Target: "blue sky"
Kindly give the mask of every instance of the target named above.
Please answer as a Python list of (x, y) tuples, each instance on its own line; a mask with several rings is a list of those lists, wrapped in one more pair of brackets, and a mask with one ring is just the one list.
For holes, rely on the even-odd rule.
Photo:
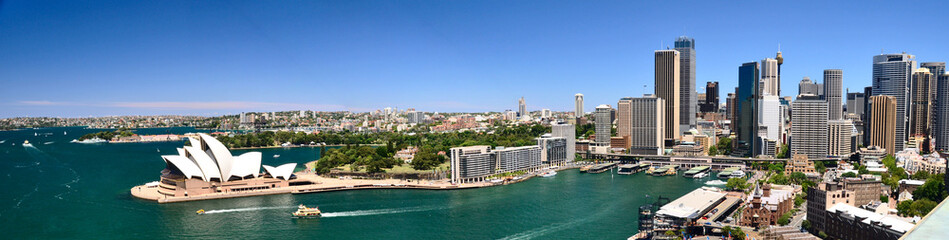
[(598, 104), (615, 104), (620, 97), (642, 95), (653, 90), (653, 51), (671, 44), (680, 34), (696, 38), (698, 91), (702, 92), (706, 81), (720, 81), (723, 97), (737, 85), (737, 68), (743, 63), (774, 56), (780, 44), (785, 60), (782, 71), (782, 95), (796, 95), (798, 81), (805, 75), (822, 82), (822, 69), (839, 68), (844, 70), (844, 87), (855, 91), (871, 84), (871, 57), (876, 54), (905, 52), (916, 55), (919, 62), (949, 60), (945, 14), (948, 9), (945, 1), (912, 2), (904, 1), (750, 1), (746, 2), (698, 1), (345, 1), (0, 1), (0, 117), (31, 116), (89, 116), (151, 114), (213, 115), (238, 112), (309, 109), (367, 111), (386, 107), (415, 108), (425, 111), (500, 111), (516, 108), (517, 98), (526, 97), (529, 111), (547, 108), (558, 111), (572, 110), (574, 93), (584, 93), (588, 111)]

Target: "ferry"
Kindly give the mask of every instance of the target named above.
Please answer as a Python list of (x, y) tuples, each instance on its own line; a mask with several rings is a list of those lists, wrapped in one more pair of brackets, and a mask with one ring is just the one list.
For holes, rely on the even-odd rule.
[[(740, 168), (738, 167), (730, 167), (728, 168), (727, 168), (718, 173), (718, 178), (722, 179), (726, 179), (734, 177), (732, 172), (739, 171)], [(744, 176), (744, 174), (742, 171), (741, 175)]]
[(541, 175), (543, 177), (552, 177), (556, 175), (557, 173), (558, 172), (552, 170), (550, 171), (549, 171)]
[(706, 172), (707, 173), (710, 169), (711, 168), (708, 166), (699, 166), (690, 169), (686, 172), (684, 173), (683, 177), (690, 178), (701, 178), (707, 176)]
[(731, 175), (731, 178), (741, 178), (745, 177), (745, 173), (744, 172), (740, 170), (735, 170), (737, 171), (733, 171)]
[(27, 140), (25, 140), (23, 144), (22, 145), (22, 146), (27, 147), (33, 147), (33, 145)]
[(298, 210), (296, 212), (292, 213), (292, 216), (296, 218), (314, 218), (319, 217), (321, 216), (321, 212), (318, 208), (318, 207), (313, 208), (309, 208), (302, 204), (298, 206)]
[(81, 141), (76, 139), (75, 139), (70, 142), (74, 143), (91, 144), (100, 143), (104, 143), (109, 141), (107, 140), (96, 137), (93, 137), (93, 138), (82, 140)]
[(619, 164), (617, 173), (620, 174), (624, 175), (628, 175), (640, 172), (646, 170), (649, 166), (650, 165), (643, 163), (639, 163), (641, 164), (626, 164), (620, 165)]

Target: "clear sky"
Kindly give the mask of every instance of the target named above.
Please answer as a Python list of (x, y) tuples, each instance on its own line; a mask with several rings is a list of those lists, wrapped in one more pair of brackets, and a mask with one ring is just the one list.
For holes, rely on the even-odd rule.
[(246, 111), (299, 110), (339, 110), (368, 111), (386, 107), (415, 108), (424, 111), (500, 111), (517, 108), (517, 98), (525, 97), (530, 111), (548, 108), (557, 111), (572, 110), (574, 93), (584, 93), (588, 112), (599, 104), (615, 105), (619, 98), (653, 92), (653, 51), (669, 45), (682, 34), (696, 38), (697, 66), (697, 91), (704, 92), (705, 81), (720, 81), (722, 98), (736, 86), (739, 65), (773, 56), (780, 46), (785, 58), (782, 73), (782, 95), (796, 95), (798, 82), (804, 75), (822, 83), (822, 69), (839, 68), (844, 71), (844, 87), (856, 91), (870, 85), (872, 55), (905, 52), (916, 55), (919, 62), (949, 60), (948, 1), (749, 1), (740, 3), (722, 1), (352, 1), (0, 1), (0, 117), (29, 116), (89, 116), (151, 114), (213, 115)]

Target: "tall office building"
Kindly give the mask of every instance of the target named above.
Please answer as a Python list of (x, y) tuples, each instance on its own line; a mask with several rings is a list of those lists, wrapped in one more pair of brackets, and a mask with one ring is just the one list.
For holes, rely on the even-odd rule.
[(705, 100), (705, 104), (701, 105), (700, 111), (704, 113), (711, 113), (718, 112), (719, 106), (719, 82), (707, 82), (706, 87)]
[[(631, 103), (632, 99), (631, 97), (624, 97), (619, 100), (617, 106), (617, 119), (616, 124), (617, 128), (617, 132), (616, 137), (622, 137), (629, 136), (631, 133), (631, 118), (633, 114), (630, 103)], [(622, 146), (625, 148), (628, 146)]]
[(779, 96), (778, 89), (779, 82), (778, 81), (778, 60), (770, 58), (765, 58), (767, 59), (761, 60), (761, 91), (761, 96), (767, 96), (771, 95), (775, 96)]
[(927, 137), (929, 136), (931, 116), (931, 84), (933, 80), (928, 68), (920, 68), (914, 71), (910, 85), (910, 115), (909, 122), (910, 120), (909, 135), (912, 136), (920, 136)]
[(943, 74), (937, 77), (937, 82), (936, 97), (934, 101), (933, 134), (934, 141), (936, 145), (937, 150), (945, 153), (949, 151), (949, 74)]
[(897, 121), (897, 102), (895, 97), (883, 95), (877, 95), (869, 97), (870, 107), (870, 112), (868, 128), (865, 133), (869, 136), (869, 141), (867, 146), (877, 146), (885, 149), (889, 155), (895, 154), (897, 148), (896, 145), (897, 134), (896, 130), (897, 126), (903, 124)]
[(665, 112), (666, 116), (664, 118), (666, 122), (664, 127), (666, 139), (675, 139), (681, 134), (680, 129), (680, 105), (681, 96), (680, 92), (681, 88), (680, 73), (680, 53), (675, 50), (655, 50), (655, 93), (658, 97), (663, 99), (666, 106)]
[(778, 96), (771, 95), (767, 95), (758, 100), (758, 105), (761, 109), (758, 111), (759, 133), (759, 137), (782, 142), (781, 134), (783, 131), (783, 113), (781, 110), (781, 104)]
[(757, 116), (758, 109), (757, 104), (760, 93), (758, 92), (759, 88), (759, 67), (758, 62), (748, 62), (739, 67), (739, 85), (736, 96), (737, 108), (735, 113), (737, 118), (731, 122), (736, 125), (736, 134), (737, 140), (735, 145), (736, 151), (733, 151), (736, 155), (751, 156), (756, 148), (757, 142), (758, 123)]
[(518, 117), (522, 119), (526, 119), (528, 115), (527, 113), (526, 104), (524, 97), (521, 97), (518, 102)]
[(896, 120), (895, 127), (894, 150), (886, 149), (895, 152), (902, 151), (908, 138), (909, 91), (911, 77), (916, 65), (915, 56), (903, 53), (904, 54), (882, 54), (873, 57), (873, 71), (872, 76), (873, 96), (884, 95), (894, 97), (896, 110), (895, 114)]
[[(731, 122), (730, 126), (730, 130), (734, 133), (736, 129), (737, 115), (737, 106), (738, 106), (736, 97), (734, 92), (728, 94), (726, 101), (726, 114), (727, 119)], [(735, 92), (737, 92), (739, 88), (735, 88)]]
[(810, 158), (822, 158), (827, 156), (828, 150), (828, 116), (828, 105), (825, 101), (814, 95), (800, 95), (792, 102), (791, 139), (790, 150), (792, 154), (806, 155)]
[(847, 108), (847, 113), (852, 113), (858, 116), (862, 117), (865, 113), (865, 97), (864, 93), (860, 92), (849, 92), (848, 88), (846, 104)]
[(630, 111), (635, 112), (630, 120), (631, 125), (631, 129), (629, 152), (633, 154), (663, 155), (664, 139), (664, 112), (665, 108), (663, 99), (659, 98), (654, 95), (645, 95), (640, 98), (629, 98)]
[(696, 109), (697, 103), (695, 75), (696, 69), (696, 60), (695, 43), (694, 39), (686, 36), (679, 36), (675, 42), (675, 50), (680, 53), (679, 69), (680, 89), (679, 108), (681, 112), (679, 115), (680, 130), (686, 131), (696, 126)]
[(601, 146), (609, 145), (611, 135), (612, 127), (611, 114), (612, 108), (607, 105), (603, 104), (595, 107), (595, 127), (595, 143)]
[(823, 96), (824, 94), (823, 84), (819, 84), (814, 82), (808, 77), (804, 77), (799, 84), (799, 91), (798, 96), (803, 94), (808, 95)]
[(576, 129), (575, 125), (569, 124), (553, 124), (551, 127), (551, 133), (552, 137), (561, 137), (566, 139), (566, 150), (567, 162), (571, 162), (574, 161), (576, 152)]
[(824, 72), (824, 94), (829, 106), (828, 111), (828, 116), (830, 120), (836, 120), (843, 119), (843, 115), (841, 98), (842, 86), (842, 69), (826, 69)]
[(583, 108), (584, 100), (584, 95), (580, 93), (576, 93), (578, 94), (575, 94), (575, 115), (573, 115), (577, 118), (583, 117), (584, 112)]
[(868, 132), (871, 123), (869, 119), (871, 113), (870, 98), (873, 94), (872, 86), (864, 87), (864, 114), (862, 120), (864, 124), (862, 145), (866, 146), (870, 146), (870, 140)]
[(933, 76), (930, 89), (932, 90), (932, 94), (931, 99), (936, 99), (936, 89), (938, 88), (937, 83), (938, 77), (945, 73), (945, 62), (924, 62), (920, 64), (920, 68), (924, 68), (929, 69), (930, 74)]
[(851, 142), (854, 128), (852, 121), (848, 120), (828, 120), (828, 156), (844, 157), (848, 157), (853, 151)]

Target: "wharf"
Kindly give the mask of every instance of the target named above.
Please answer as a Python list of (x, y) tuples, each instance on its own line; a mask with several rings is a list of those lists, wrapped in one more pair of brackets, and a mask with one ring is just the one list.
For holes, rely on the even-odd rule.
[(595, 165), (586, 172), (591, 173), (601, 173), (609, 170), (617, 166), (617, 163), (613, 162), (609, 163), (603, 163)]

